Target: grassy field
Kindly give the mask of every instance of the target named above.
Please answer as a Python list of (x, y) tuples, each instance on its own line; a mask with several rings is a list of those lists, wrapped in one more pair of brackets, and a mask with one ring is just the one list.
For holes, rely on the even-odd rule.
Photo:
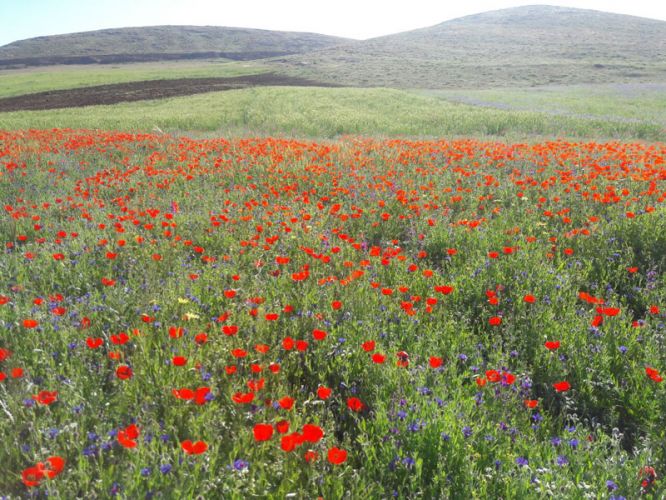
[(220, 60), (218, 61), (192, 61), (141, 63), (114, 65), (98, 65), (58, 66), (46, 68), (34, 68), (0, 71), (0, 98), (39, 92), (137, 81), (182, 78), (229, 77), (260, 73), (266, 71), (261, 65), (248, 62), (229, 62)]
[(390, 89), (342, 89), (273, 87), (248, 89), (153, 101), (57, 110), (0, 113), (0, 129), (51, 128), (86, 128), (149, 131), (157, 127), (164, 131), (214, 132), (225, 135), (277, 134), (301, 137), (334, 137), (345, 134), (425, 137), (448, 136), (497, 136), (519, 140), (547, 136), (659, 140), (666, 138), (663, 126), (659, 124), (616, 120), (558, 116), (536, 112), (500, 110), (448, 102), (439, 98)]
[(426, 94), (444, 98), (445, 100), (508, 110), (524, 110), (575, 117), (605, 119), (613, 121), (622, 120), (658, 124), (666, 127), (666, 83), (656, 83), (610, 84), (563, 86), (550, 86), (531, 88), (509, 88), (478, 90), (455, 90), (427, 91)]
[[(157, 135), (86, 131), (21, 131), (1, 134), (0, 216), (0, 496), (14, 498), (315, 498), (580, 499), (599, 498), (660, 500), (666, 492), (666, 280), (666, 146), (587, 142), (518, 144), (464, 140), (415, 141), (356, 139), (312, 142), (277, 138), (196, 140)], [(377, 107), (396, 93), (378, 90)]]

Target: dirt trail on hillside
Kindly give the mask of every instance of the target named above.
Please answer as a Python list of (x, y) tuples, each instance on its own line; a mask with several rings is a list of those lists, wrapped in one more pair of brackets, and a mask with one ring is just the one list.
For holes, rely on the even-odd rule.
[(156, 99), (246, 88), (260, 86), (305, 86), (336, 87), (334, 84), (317, 82), (312, 80), (269, 73), (225, 78), (192, 78), (142, 81), (42, 92), (0, 99), (0, 112), (31, 110), (42, 110), (99, 105), (106, 105), (127, 102)]

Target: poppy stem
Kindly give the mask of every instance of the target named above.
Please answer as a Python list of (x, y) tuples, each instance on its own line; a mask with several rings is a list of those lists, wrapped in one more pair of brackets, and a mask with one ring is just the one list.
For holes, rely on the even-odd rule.
[(0, 400), (0, 404), (2, 407), (2, 408), (5, 413), (9, 418), (12, 423), (16, 422), (15, 421), (14, 417), (8, 409), (5, 403), (1, 398)]

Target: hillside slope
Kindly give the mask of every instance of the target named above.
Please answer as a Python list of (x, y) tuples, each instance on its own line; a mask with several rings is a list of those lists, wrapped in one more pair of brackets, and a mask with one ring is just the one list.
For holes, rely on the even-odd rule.
[(274, 67), (305, 76), (353, 85), (428, 88), (457, 87), (479, 87), (647, 80), (666, 80), (666, 22), (630, 16), (578, 9), (546, 6), (526, 6), (482, 13), (452, 20), (431, 27), (273, 60)]
[(165, 60), (217, 58), (248, 60), (307, 52), (349, 42), (347, 39), (311, 33), (288, 32), (241, 28), (186, 26), (157, 26), (149, 27), (110, 29), (62, 35), (40, 37), (19, 41), (0, 47), (0, 67), (12, 65), (29, 65), (105, 63), (114, 63)]

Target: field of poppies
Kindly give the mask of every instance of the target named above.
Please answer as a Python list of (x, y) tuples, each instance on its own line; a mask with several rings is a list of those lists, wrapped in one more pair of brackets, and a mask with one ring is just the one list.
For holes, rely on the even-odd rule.
[(350, 137), (319, 143), (271, 138), (199, 140), (160, 135), (53, 129), (0, 132), (0, 468), (0, 497), (119, 498), (420, 498), (661, 498), (666, 491), (666, 281), (666, 144), (554, 142), (513, 144), (472, 140), (440, 141), (375, 140)]

